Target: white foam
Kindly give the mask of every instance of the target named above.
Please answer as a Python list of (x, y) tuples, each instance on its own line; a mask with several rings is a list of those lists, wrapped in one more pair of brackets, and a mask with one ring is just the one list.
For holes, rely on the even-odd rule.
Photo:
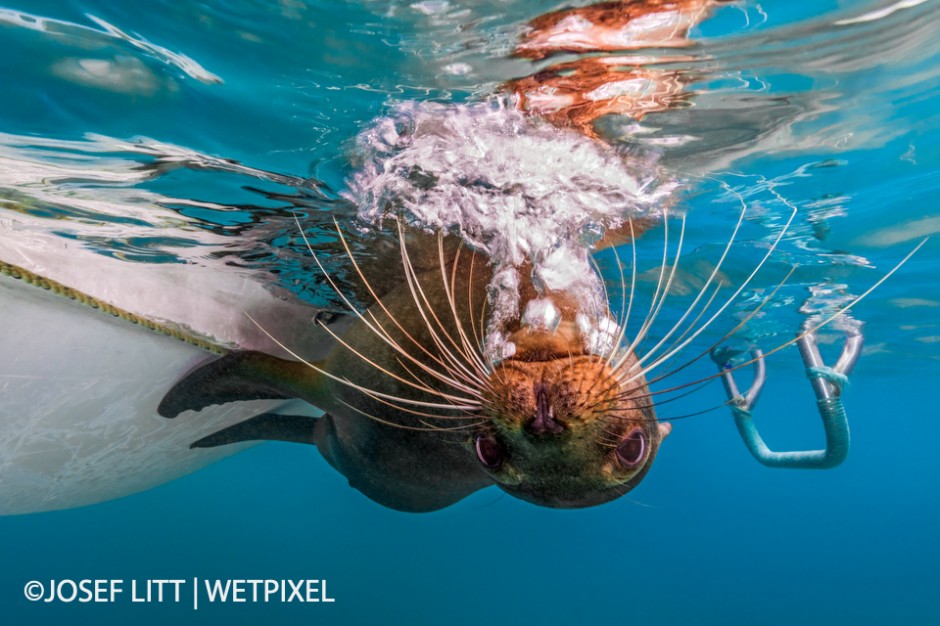
[[(574, 296), (582, 311), (596, 318), (596, 312), (606, 310), (600, 280), (589, 261), (590, 247), (607, 229), (618, 227), (628, 217), (655, 215), (677, 183), (664, 179), (651, 159), (627, 158), (602, 143), (522, 114), (505, 99), (473, 104), (404, 103), (395, 107), (389, 116), (380, 119), (358, 137), (360, 168), (350, 179), (346, 196), (358, 206), (359, 217), (377, 227), (386, 219), (404, 219), (408, 224), (428, 230), (459, 234), (468, 245), (488, 255), (496, 270), (490, 291), (493, 312), (489, 328), (491, 339), (504, 321), (518, 318), (520, 306), (516, 269), (526, 262), (533, 264), (531, 279), (537, 288), (563, 291)], [(504, 353), (503, 347), (493, 346), (494, 353)]]

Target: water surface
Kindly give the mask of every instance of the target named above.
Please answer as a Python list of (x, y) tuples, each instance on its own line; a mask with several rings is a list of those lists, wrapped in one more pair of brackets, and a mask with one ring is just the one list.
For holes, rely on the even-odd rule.
[[(866, 348), (845, 397), (853, 431), (853, 450), (843, 467), (825, 472), (770, 470), (750, 459), (724, 409), (677, 421), (650, 476), (629, 497), (593, 510), (540, 510), (489, 489), (439, 513), (415, 517), (382, 509), (353, 490), (310, 449), (266, 443), (152, 491), (81, 509), (2, 518), (0, 597), (10, 624), (55, 621), (114, 623), (296, 622), (341, 623), (477, 623), (481, 620), (567, 622), (579, 617), (649, 623), (932, 623), (940, 617), (939, 543), (932, 539), (940, 514), (931, 441), (939, 434), (929, 389), (938, 378), (940, 284), (934, 279), (940, 246), (935, 235), (901, 270), (850, 313), (865, 328)], [(256, 270), (319, 307), (337, 304), (311, 263), (292, 218), (299, 208), (309, 235), (327, 234), (334, 216), (351, 225), (346, 181), (362, 158), (354, 138), (402, 103), (416, 101), (462, 106), (484, 101), (506, 80), (531, 74), (540, 65), (507, 57), (523, 23), (547, 8), (537, 2), (152, 2), (145, 7), (115, 2), (5, 2), (1, 9), (0, 228), (11, 222), (127, 263), (212, 264)], [(790, 339), (806, 318), (864, 292), (921, 240), (940, 231), (935, 198), (940, 188), (940, 7), (928, 2), (750, 2), (723, 8), (696, 29), (689, 59), (661, 64), (689, 75), (692, 106), (646, 117), (637, 129), (630, 120), (608, 120), (610, 133), (622, 132), (624, 148), (656, 154), (688, 217), (684, 262), (688, 291), (721, 254), (744, 200), (749, 216), (723, 270), (736, 283), (748, 274), (795, 210), (794, 220), (764, 271), (699, 341), (715, 342), (796, 264), (794, 275), (733, 345), (773, 346)], [(203, 607), (197, 614), (185, 605), (50, 605), (26, 603), (21, 588), (28, 580), (54, 578), (328, 578), (336, 604)], [(818, 446), (821, 437), (809, 386), (794, 348), (768, 362), (770, 379), (757, 414), (767, 439), (779, 447)], [(716, 384), (659, 408), (660, 417), (678, 417), (722, 404), (724, 396)], [(653, 288), (663, 249), (661, 228), (637, 248), (640, 285)], [(691, 297), (678, 295), (666, 309), (650, 341), (666, 333)], [(621, 283), (608, 252), (599, 256), (615, 306)], [(684, 380), (710, 375), (715, 367), (705, 358), (683, 372)]]

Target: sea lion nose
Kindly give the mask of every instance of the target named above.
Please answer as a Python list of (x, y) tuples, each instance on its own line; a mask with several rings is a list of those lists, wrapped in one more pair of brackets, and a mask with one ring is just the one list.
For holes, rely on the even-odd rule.
[(564, 431), (564, 426), (555, 421), (553, 412), (553, 408), (550, 402), (548, 394), (548, 385), (542, 382), (534, 384), (534, 392), (536, 408), (535, 415), (524, 427), (531, 434), (539, 436), (551, 434), (558, 434)]

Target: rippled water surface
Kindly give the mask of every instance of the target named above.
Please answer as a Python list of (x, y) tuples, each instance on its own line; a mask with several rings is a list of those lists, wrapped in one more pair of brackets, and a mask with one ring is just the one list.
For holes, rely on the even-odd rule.
[[(314, 265), (297, 223), (341, 281), (352, 269), (335, 244), (334, 218), (364, 257), (371, 250), (362, 217), (381, 203), (369, 194), (409, 194), (416, 211), (439, 217), (455, 206), (489, 209), (534, 197), (550, 199), (557, 224), (568, 206), (666, 219), (636, 245), (637, 309), (648, 308), (666, 251), (674, 259), (680, 222), (686, 227), (674, 292), (647, 340), (650, 347), (668, 334), (715, 269), (742, 213), (745, 218), (718, 270), (730, 284), (741, 285), (773, 245), (776, 250), (746, 287), (689, 349), (696, 355), (727, 333), (797, 268), (728, 346), (771, 348), (790, 339), (807, 318), (821, 319), (875, 284), (926, 237), (931, 237), (898, 272), (858, 304), (841, 324), (862, 325), (867, 343), (846, 395), (855, 446), (845, 466), (826, 472), (764, 469), (747, 455), (724, 408), (678, 420), (649, 478), (627, 498), (596, 509), (568, 512), (537, 509), (488, 489), (443, 512), (418, 517), (387, 511), (361, 497), (310, 450), (270, 442), (154, 490), (92, 507), (0, 519), (0, 608), (15, 623), (242, 622), (381, 623), (569, 622), (587, 614), (590, 622), (823, 624), (932, 623), (940, 619), (937, 462), (930, 443), (939, 433), (930, 392), (940, 373), (940, 283), (936, 279), (940, 240), (940, 2), (920, 1), (740, 2), (721, 7), (692, 31), (693, 45), (677, 50), (640, 50), (651, 68), (677, 76), (683, 105), (635, 119), (611, 114), (598, 123), (599, 131), (648, 196), (624, 207), (621, 172), (607, 172), (604, 157), (578, 173), (569, 158), (591, 140), (564, 135), (540, 145), (536, 132), (514, 133), (502, 86), (560, 61), (512, 58), (524, 24), (555, 4), (493, 0), (404, 2), (348, 1), (56, 2), (0, 0), (0, 229), (133, 264), (173, 264), (242, 272), (324, 309), (343, 307)], [(192, 578), (327, 578), (338, 601), (332, 605), (226, 605), (199, 610), (170, 604), (98, 606), (28, 604), (22, 584), (44, 578)], [(794, 348), (775, 354), (759, 416), (767, 437), (782, 446), (818, 446), (812, 394)], [(417, 168), (437, 185), (380, 188), (368, 167), (394, 153), (402, 168)], [(659, 408), (660, 417), (677, 418), (719, 406), (725, 399), (717, 383)], [(407, 134), (419, 126), (417, 111), (448, 111), (457, 132), (423, 148)], [(597, 254), (613, 308), (620, 308), (625, 287), (612, 252)], [(412, 150), (369, 141), (384, 124), (394, 126)], [(464, 158), (468, 128), (491, 150), (484, 161)], [(683, 382), (712, 374), (714, 366), (704, 358), (683, 372)], [(518, 182), (500, 180), (504, 162), (519, 168)], [(432, 224), (456, 229), (469, 212)]]

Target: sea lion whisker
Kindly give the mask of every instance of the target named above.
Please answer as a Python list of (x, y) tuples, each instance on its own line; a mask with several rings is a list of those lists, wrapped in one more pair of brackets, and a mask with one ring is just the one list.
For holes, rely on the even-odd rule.
[(595, 435), (593, 439), (596, 444), (608, 448), (615, 448), (622, 443), (622, 433), (620, 433), (601, 427)]
[[(710, 380), (706, 380), (697, 385), (689, 385), (693, 388), (687, 390), (680, 394), (664, 399), (656, 399), (655, 403), (657, 407), (688, 396), (704, 388), (708, 385), (714, 382), (714, 378)], [(669, 390), (664, 390), (652, 391), (642, 394), (626, 396), (634, 400), (648, 399), (651, 400), (656, 396), (667, 393), (671, 393), (680, 389), (673, 389)]]
[[(410, 369), (404, 361), (398, 357), (396, 357), (396, 363), (409, 374), (413, 378), (420, 383), (424, 382), (417, 373)], [(467, 389), (468, 393), (470, 393), (473, 398), (482, 402), (484, 398), (480, 391), (473, 389)], [(438, 395), (438, 391), (432, 387), (431, 387), (426, 391), (432, 394)]]
[(659, 420), (658, 416), (648, 416), (631, 414), (629, 415), (616, 415), (614, 412), (605, 416), (609, 420), (618, 420), (636, 422), (640, 422), (650, 424), (656, 424)]
[[(334, 217), (334, 224), (339, 238), (350, 261), (363, 284), (371, 296), (386, 316), (411, 343), (419, 348), (422, 352), (436, 363), (453, 375), (454, 373), (439, 356), (434, 354), (412, 336), (389, 310), (377, 295), (358, 264), (338, 223)], [(411, 361), (426, 369), (433, 375), (444, 382), (462, 390), (467, 390), (464, 386), (456, 384), (456, 380), (443, 379), (401, 346), (384, 327), (370, 310), (365, 311), (373, 321), (373, 324), (369, 324), (358, 310), (351, 308), (354, 313), (360, 318), (373, 333), (400, 354), (404, 355)], [(475, 389), (477, 381), (461, 376), (465, 383), (472, 385)], [(308, 242), (308, 248), (318, 264), (322, 268)], [(344, 294), (339, 295), (346, 301)]]
[(719, 345), (742, 329), (746, 324), (758, 314), (762, 308), (770, 302), (778, 291), (785, 285), (796, 270), (798, 266), (793, 266), (784, 277), (762, 301), (730, 330), (720, 338), (698, 354), (678, 367), (670, 371), (660, 375), (649, 381), (651, 385), (671, 376), (692, 364), (715, 349)]
[(466, 403), (461, 405), (453, 404), (442, 404), (425, 402), (403, 398), (389, 394), (384, 394), (376, 391), (370, 390), (347, 379), (339, 377), (305, 359), (287, 346), (268, 331), (246, 312), (245, 316), (260, 329), (263, 333), (288, 354), (309, 368), (330, 379), (364, 393), (368, 393), (418, 406), (423, 406), (431, 408), (477, 410), (480, 405), (469, 399), (437, 393), (443, 397), (452, 398), (456, 401)]
[[(466, 430), (475, 426), (473, 425), (468, 425), (448, 427), (442, 427), (426, 422), (423, 420), (418, 420), (418, 422), (428, 427), (428, 430), (436, 432), (454, 432)], [(453, 445), (464, 445), (463, 440), (446, 440), (442, 439), (441, 442)]]
[[(636, 234), (632, 217), (628, 219), (631, 235), (631, 253), (632, 257), (631, 272), (630, 293), (627, 310), (622, 325), (624, 334), (629, 323), (632, 310), (632, 306), (635, 299), (635, 290), (637, 279), (637, 255)], [(614, 252), (619, 264), (619, 256), (615, 247)], [(622, 275), (622, 265), (621, 267), (621, 277)]]
[(694, 385), (706, 382), (723, 376), (727, 373), (736, 371), (752, 364), (796, 343), (805, 337), (811, 335), (851, 309), (868, 296), (896, 272), (927, 242), (929, 238), (924, 238), (900, 261), (879, 279), (861, 294), (820, 321), (808, 327), (791, 339), (782, 343), (757, 357), (751, 358), (737, 365), (722, 370), (714, 374), (707, 376), (666, 389), (654, 392), (656, 394), (665, 393), (682, 389)]
[(420, 411), (403, 406), (392, 401), (373, 394), (367, 394), (375, 401), (403, 412), (420, 417), (424, 417), (447, 421), (452, 420), (466, 420), (470, 419), (481, 420), (478, 414), (478, 408), (471, 411), (454, 408), (454, 412), (463, 413), (463, 415), (444, 415)]
[[(612, 400), (629, 398), (633, 392), (634, 388), (623, 390), (622, 389), (623, 385), (615, 375), (605, 376), (608, 382), (607, 386), (593, 394), (598, 399), (590, 405), (582, 405), (581, 409), (591, 412), (595, 412), (601, 405), (608, 406)], [(611, 396), (607, 395), (613, 390), (621, 387), (621, 391)]]
[(613, 368), (618, 371), (629, 359), (634, 353), (637, 347), (646, 337), (649, 331), (659, 314), (667, 298), (678, 267), (683, 244), (686, 224), (686, 216), (682, 215), (679, 240), (674, 261), (664, 288), (662, 284), (668, 260), (668, 215), (664, 215), (664, 248), (659, 283), (653, 297), (649, 314), (628, 348)]
[[(585, 392), (584, 388), (585, 380), (584, 376), (579, 379), (576, 395), (578, 398), (587, 397), (592, 394), (599, 383), (603, 380), (608, 377), (597, 375), (594, 376), (589, 388)], [(602, 403), (606, 401), (606, 396), (615, 385), (616, 387), (616, 381), (611, 381), (611, 385), (609, 385), (596, 395), (602, 398), (597, 404)], [(568, 348), (568, 357), (569, 363), (574, 364), (574, 357), (569, 344)], [(586, 410), (583, 404), (578, 407), (583, 410)]]
[[(639, 336), (635, 340), (630, 349), (638, 349), (639, 344), (646, 341), (652, 328), (659, 316), (667, 299), (671, 293), (672, 285), (678, 270), (683, 247), (686, 224), (686, 217), (684, 214), (681, 219), (680, 235), (672, 265), (667, 282), (656, 305), (655, 311), (642, 328)], [(626, 361), (628, 357), (625, 353), (621, 359), (620, 365)], [(637, 363), (635, 362), (631, 365), (631, 369), (636, 367)]]
[(668, 258), (668, 238), (669, 232), (668, 219), (668, 215), (664, 215), (663, 256), (661, 261), (659, 278), (657, 280), (656, 288), (650, 302), (650, 307), (637, 335), (624, 352), (624, 356), (614, 365), (614, 371), (618, 370), (620, 363), (634, 353), (635, 348), (639, 342), (639, 337), (648, 323), (660, 294), (665, 276)]
[[(466, 379), (481, 387), (487, 384), (485, 372), (482, 374), (474, 369), (474, 365), (464, 350), (454, 339), (441, 321), (427, 297), (421, 285), (408, 253), (402, 225), (399, 220), (398, 226), (402, 257), (406, 278), (414, 301), (425, 323), (428, 330), (444, 357), (463, 372)], [(443, 258), (443, 251), (442, 246), (439, 251), (439, 262), (441, 271), (442, 285), (445, 291), (445, 297), (451, 302), (452, 297), (449, 291), (444, 269), (446, 265)], [(446, 346), (425, 315), (425, 311), (429, 312), (440, 331), (450, 344), (453, 350)], [(421, 297), (421, 301), (417, 298), (418, 293)], [(459, 319), (457, 325), (459, 331)]]
[[(610, 318), (610, 307), (609, 309), (610, 298), (606, 282), (603, 279), (603, 274), (599, 265), (596, 259), (593, 255), (589, 255), (589, 261), (595, 272), (600, 282), (602, 290), (605, 307), (604, 315)], [(608, 361), (616, 351), (617, 342), (612, 342), (610, 352), (608, 355)], [(601, 319), (601, 315), (598, 315), (597, 307), (595, 302), (595, 315), (594, 319)], [(624, 297), (622, 292), (621, 298)], [(620, 303), (623, 307), (623, 302)]]
[[(399, 220), (398, 227), (402, 260), (405, 271), (406, 283), (412, 296), (413, 300), (429, 334), (443, 357), (461, 369), (465, 369), (466, 365), (457, 358), (443, 342), (428, 318), (427, 308), (437, 325), (452, 344), (456, 346), (456, 342), (451, 338), (435, 313), (421, 286), (407, 250), (407, 245), (405, 241), (403, 227)], [(485, 383), (471, 370), (466, 370), (468, 377), (478, 385), (481, 386)]]
[[(339, 296), (350, 311), (377, 337), (398, 353), (404, 355), (414, 362), (419, 362), (412, 355), (398, 344), (378, 321), (371, 311), (366, 312), (373, 321), (370, 323), (366, 316), (355, 307), (326, 270), (312, 247), (295, 213), (294, 218), (305, 244), (316, 264), (335, 293)], [(337, 221), (334, 218), (334, 224), (340, 239), (355, 269), (364, 282), (366, 287), (382, 308), (393, 322), (401, 328), (396, 319), (387, 310), (375, 294), (371, 286), (362, 273), (344, 237)], [(429, 352), (418, 342), (402, 329), (403, 333), (414, 343), (424, 350), (428, 356), (443, 366), (442, 362)], [(335, 338), (337, 336), (325, 325), (320, 326)], [(449, 384), (456, 382), (441, 378), (442, 382)], [(367, 362), (374, 365), (371, 361), (354, 352)], [(441, 375), (430, 370), (433, 375), (440, 378)]]
[[(450, 396), (423, 384), (418, 378), (420, 384), (413, 383), (391, 372), (363, 354), (334, 332), (326, 325), (320, 324), (321, 328), (341, 345), (364, 362), (390, 377), (409, 386), (430, 394), (438, 395), (442, 397), (457, 398), (456, 396)], [(436, 371), (413, 357), (407, 353), (403, 353), (406, 357), (436, 379), (460, 391), (476, 395), (476, 388), (464, 385), (457, 381)], [(464, 397), (459, 399), (466, 400)]]
[(602, 436), (597, 437), (597, 441), (601, 442), (605, 442), (614, 443), (615, 445), (620, 443), (622, 438), (622, 433), (615, 431), (609, 429), (605, 427), (601, 427), (599, 430), (599, 434), (605, 434), (610, 435), (609, 439)]
[[(676, 338), (671, 345), (667, 348), (665, 352), (670, 352), (695, 328), (698, 323), (707, 312), (713, 303), (719, 292), (725, 283), (718, 283), (714, 288), (711, 295), (698, 313), (695, 318), (686, 328), (679, 337)], [(670, 331), (670, 335), (678, 326), (674, 326)], [(648, 353), (645, 358), (652, 353)]]
[(690, 413), (675, 416), (663, 417), (662, 416), (658, 417), (659, 421), (669, 422), (687, 419), (716, 411), (717, 410), (725, 408), (730, 404), (730, 400), (726, 402), (711, 406), (711, 407)]
[[(682, 237), (676, 249), (676, 255), (670, 268), (668, 261), (669, 257), (669, 214), (663, 214), (663, 258), (660, 268), (656, 289), (650, 302), (650, 309), (629, 347), (613, 369), (618, 369), (621, 363), (639, 350), (639, 346), (646, 338), (668, 297), (673, 279), (679, 266), (679, 255), (682, 251)], [(664, 286), (663, 279), (666, 275), (667, 266), (669, 270), (669, 275)], [(683, 218), (682, 227), (682, 234), (685, 235), (685, 221)]]
[(488, 298), (483, 298), (481, 303), (478, 327), (479, 331), (478, 335), (480, 339), (481, 350), (485, 341), (486, 334), (485, 330), (486, 322), (486, 315), (489, 305)]
[[(480, 354), (470, 341), (463, 327), (463, 322), (458, 314), (455, 299), (455, 293), (456, 279), (459, 257), (462, 245), (456, 251), (452, 268), (450, 284), (448, 285), (444, 271), (445, 267), (443, 241), (443, 235), (438, 232), (438, 250), (442, 281), (450, 308), (453, 316), (454, 323), (461, 341), (462, 351), (464, 355), (476, 369), (478, 375), (485, 386), (489, 386), (488, 375), (489, 371)], [(472, 281), (472, 272), (468, 281)]]
[(617, 337), (612, 343), (612, 348), (605, 362), (605, 366), (609, 367), (617, 352), (617, 346), (622, 345), (627, 329), (634, 299), (634, 293), (636, 282), (636, 250), (635, 235), (632, 217), (627, 219), (631, 233), (631, 245), (633, 256), (633, 262), (631, 270), (631, 281), (629, 299), (626, 298), (626, 281), (621, 260), (616, 246), (611, 246), (620, 275), (621, 289), (621, 298), (620, 319), (618, 320), (619, 330)]
[(460, 434), (458, 430), (450, 431), (458, 434), (454, 436), (449, 437), (443, 436), (440, 437), (440, 441), (445, 444), (450, 445), (454, 445), (458, 446), (462, 448), (466, 448), (467, 444), (467, 437)]
[[(462, 391), (471, 391), (471, 388), (461, 384), (453, 378), (445, 377), (422, 363), (401, 346), (382, 325), (371, 311), (366, 311), (372, 323), (355, 307), (338, 287), (323, 266), (310, 244), (295, 215), (295, 219), (308, 250), (333, 289), (343, 300), (347, 306), (365, 325), (369, 330), (390, 347), (424, 369), (430, 374), (442, 382)], [(377, 295), (358, 264), (338, 223), (334, 217), (334, 224), (339, 238), (353, 266), (366, 288), (386, 315), (412, 343), (424, 351), (427, 356), (449, 371), (445, 364), (408, 333), (388, 310)], [(388, 374), (389, 372), (379, 367), (371, 360), (351, 348), (325, 325), (320, 325), (326, 332), (364, 361)], [(433, 388), (417, 387), (423, 391), (434, 393)], [(399, 378), (405, 385), (409, 383)]]
[[(690, 388), (677, 395), (668, 398), (655, 400), (655, 405), (657, 408), (674, 401), (679, 400), (699, 391), (715, 381), (715, 377), (707, 380), (699, 381), (688, 386)], [(651, 404), (655, 396), (666, 393), (670, 393), (684, 389), (684, 387), (673, 388), (675, 389), (662, 390), (633, 395), (625, 394), (621, 397), (616, 397), (616, 399), (628, 399), (633, 401), (648, 400)], [(621, 411), (615, 408), (609, 412), (615, 414)], [(630, 419), (629, 417), (619, 418), (616, 419)]]
[[(789, 217), (770, 247), (748, 276), (729, 298), (725, 302), (705, 323), (683, 342), (626, 380), (633, 380), (645, 375), (650, 371), (665, 362), (675, 354), (683, 349), (710, 326), (731, 304), (750, 283), (774, 252), (793, 221), (798, 211), (796, 207), (781, 197), (782, 201), (791, 209)], [(721, 180), (720, 182), (730, 192), (738, 196), (740, 202), (746, 206), (746, 202), (741, 195)]]
[[(622, 318), (619, 324), (620, 329), (617, 337), (612, 343), (613, 347), (604, 364), (606, 368), (612, 369), (612, 376), (607, 377), (609, 384), (597, 393), (601, 400), (591, 406), (585, 410), (592, 410), (597, 406), (606, 402), (607, 395), (613, 389), (621, 386), (616, 369), (611, 367), (611, 362), (618, 352), (616, 347), (623, 343), (634, 298), (634, 291), (636, 283), (636, 252), (635, 235), (632, 217), (628, 219), (631, 232), (631, 245), (633, 253), (633, 260), (629, 303), (626, 308), (626, 316)], [(622, 293), (626, 292), (622, 263), (615, 247), (613, 247), (613, 253), (620, 270)], [(596, 380), (600, 382), (600, 376)], [(593, 385), (590, 391), (594, 391)], [(627, 352), (627, 357), (631, 353)]]
[(423, 428), (395, 423), (378, 417), (364, 411), (344, 401), (340, 398), (336, 398), (338, 402), (344, 405), (348, 408), (371, 420), (384, 425), (399, 429), (422, 432), (446, 431), (463, 430), (472, 427), (472, 425), (463, 425), (455, 427), (439, 427), (431, 425), (427, 425)]
[[(584, 379), (582, 378), (579, 384), (577, 396), (585, 398), (593, 396), (599, 399), (589, 407), (582, 404), (578, 407), (583, 410), (589, 411), (598, 405), (603, 404), (609, 400), (608, 394), (615, 388), (620, 385), (615, 376), (598, 374), (593, 377), (593, 381), (590, 386), (585, 392), (583, 389)], [(609, 365), (606, 361), (600, 373), (609, 371)], [(603, 380), (608, 384), (597, 391), (597, 387)], [(569, 346), (569, 360), (573, 360), (572, 359)]]
[[(402, 326), (376, 295), (372, 286), (363, 274), (344, 237), (338, 223), (335, 223), (339, 237), (355, 269), (366, 288), (386, 315), (407, 338), (415, 345), (419, 347), (426, 356), (436, 363), (451, 376), (445, 376), (434, 369), (423, 363), (398, 343), (378, 320), (371, 310), (364, 312), (373, 320), (374, 324), (369, 324), (361, 313), (354, 311), (373, 333), (396, 352), (420, 367), (430, 375), (443, 383), (461, 391), (473, 393), (477, 390), (478, 386), (475, 381), (460, 376), (440, 358), (428, 350), (409, 333)], [(334, 337), (338, 342), (364, 361), (388, 374), (389, 372), (379, 367), (369, 359), (349, 346), (327, 327), (323, 326), (324, 330)], [(439, 393), (435, 389), (424, 386), (418, 386), (421, 390), (431, 394)], [(392, 376), (406, 384), (411, 384), (398, 377)], [(459, 382), (458, 378), (462, 378), (464, 383)]]
[[(589, 396), (604, 377), (602, 376), (594, 376), (589, 388), (585, 392), (584, 387), (585, 380), (582, 376), (579, 380), (576, 396), (580, 398)], [(569, 362), (573, 364), (574, 360), (570, 346), (568, 347), (569, 357)], [(601, 395), (606, 395), (610, 388), (604, 390)]]
[[(643, 355), (630, 369), (634, 369), (642, 364), (665, 343), (668, 339), (678, 328), (695, 308), (708, 287), (715, 279), (724, 263), (741, 229), (748, 207), (747, 203), (742, 203), (742, 207), (738, 215), (738, 219), (718, 260), (707, 280), (693, 301), (670, 331), (663, 336), (659, 343)], [(695, 324), (708, 309), (716, 294), (715, 293), (693, 322), (677, 341), (677, 343), (688, 333), (688, 329), (694, 328)], [(676, 345), (674, 342), (667, 351)]]
[[(479, 410), (480, 405), (468, 400), (462, 399), (469, 404), (461, 405), (452, 403), (446, 404), (428, 402), (416, 400), (379, 392), (357, 384), (345, 379), (333, 376), (331, 378), (339, 382), (370, 396), (379, 397), (401, 402), (408, 404), (430, 408), (438, 408), (446, 410), (459, 410), (474, 411)], [(320, 373), (324, 372), (310, 363), (307, 364)]]
[[(472, 289), (475, 265), (476, 251), (471, 250), (467, 295), (468, 309), (468, 320), (473, 336), (476, 351), (480, 354), (484, 354), (483, 345), (483, 325), (485, 322), (486, 299), (484, 298), (482, 304), (480, 314), (480, 332), (477, 331), (477, 325), (474, 321), (473, 313), (474, 309), (473, 302), (473, 291)], [(485, 367), (486, 371), (492, 372), (494, 365), (492, 362), (486, 362)]]

